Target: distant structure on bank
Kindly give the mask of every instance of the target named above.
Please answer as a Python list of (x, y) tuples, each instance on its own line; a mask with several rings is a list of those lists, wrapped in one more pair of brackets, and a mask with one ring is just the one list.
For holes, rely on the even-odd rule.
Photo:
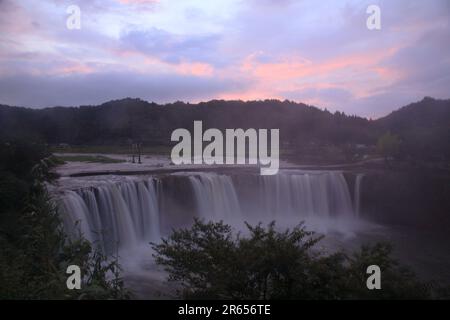
[(132, 146), (132, 163), (137, 163), (141, 164), (142, 144), (140, 143), (133, 143)]

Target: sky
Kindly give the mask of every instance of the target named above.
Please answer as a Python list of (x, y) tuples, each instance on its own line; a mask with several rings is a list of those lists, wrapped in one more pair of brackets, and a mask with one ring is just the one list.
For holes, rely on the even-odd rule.
[[(285, 99), (372, 118), (383, 116), (400, 107), (428, 96), (444, 99), (450, 97), (450, 0), (390, 0), (384, 1), (286, 0), (8, 0), (0, 0), (0, 104), (35, 107), (92, 105), (127, 97), (138, 98), (159, 103), (182, 101), (194, 103), (214, 99), (239, 100)], [(381, 30), (369, 30), (366, 23), (370, 15), (366, 12), (368, 5), (377, 5), (380, 9)], [(74, 17), (67, 9), (74, 4), (80, 9), (80, 29), (67, 28), (67, 20)]]

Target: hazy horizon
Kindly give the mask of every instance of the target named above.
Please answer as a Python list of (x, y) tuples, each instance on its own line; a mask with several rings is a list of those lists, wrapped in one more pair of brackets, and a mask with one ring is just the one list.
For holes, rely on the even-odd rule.
[[(77, 108), (89, 106), (90, 107), (98, 107), (104, 104), (112, 102), (125, 100), (129, 99), (134, 100), (140, 100), (146, 103), (150, 104), (155, 103), (161, 106), (179, 103), (182, 103), (194, 105), (205, 103), (208, 103), (212, 101), (223, 101), (227, 102), (240, 101), (244, 103), (266, 101), (262, 99), (248, 100), (231, 99), (227, 100), (223, 99), (214, 99), (196, 102), (193, 102), (178, 100), (165, 103), (160, 103), (153, 101), (146, 100), (142, 98), (138, 97), (123, 97), (125, 98), (114, 99), (101, 102), (97, 104), (73, 105), (67, 105), (63, 106), (59, 105), (50, 106), (34, 107), (18, 105), (12, 105), (2, 104), (0, 100), (0, 106), (2, 105), (12, 107), (24, 108), (33, 109), (42, 109), (61, 108), (59, 107), (68, 108)], [(376, 120), (385, 117), (389, 115), (393, 112), (398, 110), (411, 104), (418, 103), (422, 101), (427, 98), (430, 98), (436, 100), (450, 100), (450, 98), (440, 99), (434, 97), (426, 96), (421, 99), (416, 101), (412, 101), (402, 106), (398, 106), (389, 111), (385, 114), (380, 115), (375, 117), (366, 116), (348, 113), (342, 110), (336, 110), (330, 111), (328, 108), (310, 104), (305, 103), (301, 101), (297, 101), (285, 99), (286, 100), (274, 99), (266, 99), (269, 100), (275, 100), (282, 103), (282, 102), (287, 101), (300, 105), (307, 105), (305, 106), (316, 108), (323, 111), (336, 112), (342, 112), (349, 116), (355, 116), (366, 119), (371, 120)]]

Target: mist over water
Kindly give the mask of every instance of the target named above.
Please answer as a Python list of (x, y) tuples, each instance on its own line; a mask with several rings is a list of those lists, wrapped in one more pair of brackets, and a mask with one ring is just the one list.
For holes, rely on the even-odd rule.
[[(360, 199), (353, 199), (343, 173), (330, 171), (320, 172), (304, 172), (291, 170), (272, 176), (242, 175), (227, 175), (208, 172), (173, 174), (170, 179), (149, 177), (132, 179), (120, 182), (104, 180), (100, 185), (72, 190), (66, 190), (61, 200), (61, 208), (64, 225), (71, 235), (75, 236), (80, 231), (90, 242), (97, 243), (107, 252), (114, 248), (132, 248), (143, 242), (158, 241), (162, 235), (166, 234), (165, 230), (180, 226), (180, 220), (186, 221), (186, 227), (195, 217), (208, 221), (224, 221), (239, 230), (245, 229), (244, 221), (252, 224), (276, 222), (278, 226), (292, 227), (303, 221), (310, 227), (319, 232), (339, 232), (345, 234), (350, 234), (362, 225), (357, 213)], [(183, 208), (166, 208), (164, 204), (173, 201), (173, 197), (192, 201)], [(358, 176), (353, 198), (359, 196), (360, 180)], [(178, 194), (173, 192), (174, 187), (180, 189), (181, 181), (185, 182)], [(160, 222), (165, 219), (165, 228)], [(172, 220), (171, 216), (181, 215)]]
[(358, 218), (346, 180), (341, 172), (301, 172), (297, 170), (286, 171), (274, 176), (229, 176), (206, 173), (197, 174), (189, 177), (194, 190), (198, 216), (205, 220), (222, 220), (239, 230), (245, 230), (244, 221), (253, 224), (261, 223), (267, 224), (275, 220), (277, 226), (283, 229), (293, 227), (303, 221), (309, 228), (322, 233), (337, 232), (348, 235), (363, 225)]
[(162, 289), (165, 275), (153, 263), (149, 242), (158, 242), (162, 236), (168, 235), (173, 228), (188, 227), (196, 217), (205, 221), (223, 221), (233, 227), (235, 231), (246, 233), (245, 221), (253, 225), (260, 223), (267, 224), (273, 221), (280, 230), (294, 227), (304, 220), (307, 229), (342, 239), (352, 238), (356, 233), (369, 230), (372, 226), (358, 217), (359, 198), (361, 185), (361, 178), (357, 176), (353, 195), (342, 172), (334, 171), (315, 171), (283, 170), (276, 176), (262, 176), (254, 174), (222, 174), (210, 172), (183, 172), (160, 176), (125, 177), (119, 181), (113, 178), (103, 178), (99, 183), (65, 190), (61, 198), (60, 205), (64, 226), (71, 236), (77, 236), (80, 232), (90, 241), (108, 254), (119, 252), (124, 270), (130, 279), (138, 279), (136, 286), (142, 287), (142, 279), (159, 282)]
[(160, 237), (158, 200), (156, 194), (158, 180), (150, 179), (123, 183), (105, 183), (99, 186), (86, 188), (75, 191), (65, 191), (61, 204), (63, 223), (70, 235), (75, 236), (80, 232), (90, 241), (99, 246), (105, 252), (110, 252), (117, 248), (131, 248), (142, 242), (157, 241)]

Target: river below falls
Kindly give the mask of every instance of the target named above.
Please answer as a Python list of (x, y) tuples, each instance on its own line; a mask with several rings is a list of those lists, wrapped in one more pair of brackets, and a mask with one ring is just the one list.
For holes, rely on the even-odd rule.
[[(337, 250), (343, 250), (348, 253), (353, 252), (365, 244), (373, 244), (379, 241), (388, 241), (394, 245), (393, 257), (403, 264), (409, 266), (422, 281), (440, 283), (450, 283), (450, 243), (448, 239), (448, 235), (424, 232), (415, 228), (407, 227), (388, 227), (374, 226), (370, 230), (357, 232), (350, 236), (334, 233), (325, 234), (325, 238), (316, 245), (317, 249), (331, 253)], [(177, 285), (167, 281), (167, 275), (160, 267), (156, 266), (152, 257), (152, 251), (150, 245), (142, 245), (133, 253), (124, 254), (120, 259), (125, 268), (124, 278), (125, 284), (133, 293), (135, 299), (169, 299), (176, 298)]]
[(362, 217), (360, 211), (360, 188), (364, 188), (364, 180), (360, 174), (345, 174), (341, 171), (321, 170), (290, 170), (282, 170), (277, 176), (260, 176), (253, 173), (179, 172), (158, 175), (118, 176), (111, 175), (80, 177), (63, 177), (52, 192), (57, 197), (66, 232), (72, 236), (81, 231), (88, 240), (98, 244), (108, 254), (119, 252), (119, 262), (123, 268), (123, 276), (126, 285), (138, 299), (160, 299), (175, 298), (176, 284), (167, 282), (167, 274), (153, 262), (150, 241), (155, 242), (168, 235), (172, 229), (190, 226), (195, 217), (208, 221), (224, 221), (232, 226), (236, 232), (241, 232), (245, 235), (245, 222), (255, 225), (260, 222), (266, 224), (276, 220), (277, 229), (284, 230), (304, 221), (306, 228), (326, 237), (315, 246), (322, 251), (331, 253), (337, 250), (343, 250), (350, 254), (364, 244), (373, 244), (379, 241), (390, 241), (394, 246), (394, 257), (412, 268), (422, 280), (450, 283), (450, 242), (447, 234), (438, 233), (416, 227), (378, 225)]

